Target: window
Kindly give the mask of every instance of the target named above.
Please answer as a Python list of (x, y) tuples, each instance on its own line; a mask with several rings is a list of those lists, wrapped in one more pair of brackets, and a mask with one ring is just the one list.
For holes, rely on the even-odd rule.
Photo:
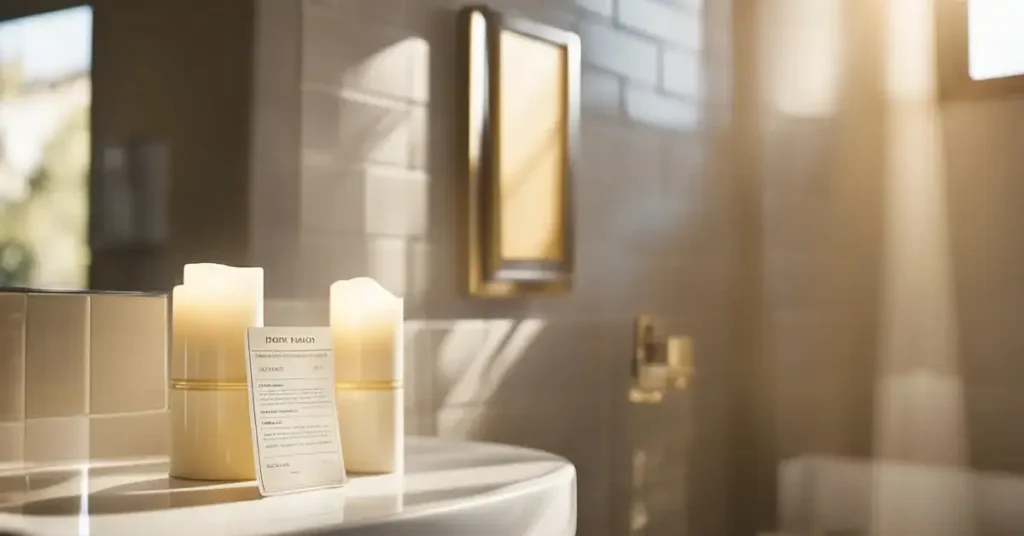
[(1024, 0), (968, 0), (967, 34), (969, 75), (972, 80), (985, 80), (1024, 75)]

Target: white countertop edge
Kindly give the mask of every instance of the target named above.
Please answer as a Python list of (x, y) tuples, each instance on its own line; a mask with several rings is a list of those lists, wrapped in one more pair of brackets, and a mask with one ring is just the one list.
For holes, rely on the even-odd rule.
[[(493, 490), (465, 497), (439, 499), (430, 503), (411, 506), (393, 514), (348, 521), (323, 519), (323, 524), (317, 524), (317, 518), (292, 518), (296, 523), (288, 529), (268, 527), (265, 534), (298, 535), (313, 531), (318, 533), (382, 527), (428, 518), (450, 516), (485, 508), (533, 494), (543, 494), (544, 490), (571, 487), (573, 505), (576, 501), (576, 469), (568, 460), (544, 451), (524, 447), (480, 442), (473, 445), (504, 449), (513, 449), (521, 453), (536, 455), (535, 459), (523, 461), (554, 464), (550, 470), (525, 481), (515, 482)], [(76, 525), (78, 534), (103, 533), (105, 527), (113, 528), (122, 524), (129, 525), (134, 522), (144, 523), (143, 516), (152, 515), (154, 524), (169, 523), (174, 516), (200, 515), (219, 506), (206, 504), (163, 510), (157, 514), (137, 512), (108, 514), (89, 516), (72, 515), (56, 516), (27, 516), (20, 514), (0, 513), (0, 531), (12, 531), (30, 536), (41, 534), (52, 535), (75, 534), (67, 530)], [(99, 463), (64, 464), (61, 468), (50, 467), (45, 470), (73, 469), (84, 470), (89, 467), (107, 467), (128, 464), (123, 460), (105, 460)], [(323, 491), (346, 497), (346, 486)], [(451, 443), (454, 447), (461, 442), (431, 438), (434, 444)], [(404, 478), (405, 475), (368, 475), (369, 478)], [(221, 483), (225, 486), (249, 486), (251, 482)], [(26, 467), (26, 473), (34, 473), (42, 469)], [(304, 493), (289, 494), (300, 501)], [(223, 505), (237, 508), (241, 503), (227, 503)], [(361, 498), (358, 494), (351, 498)]]

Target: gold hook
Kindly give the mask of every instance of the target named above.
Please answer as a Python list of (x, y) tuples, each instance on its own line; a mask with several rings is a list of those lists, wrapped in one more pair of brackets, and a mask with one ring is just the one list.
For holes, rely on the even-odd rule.
[(629, 400), (634, 403), (643, 404), (655, 404), (660, 403), (669, 389), (683, 390), (687, 387), (694, 372), (693, 347), (690, 337), (674, 336), (663, 338), (657, 336), (659, 322), (651, 315), (640, 315), (636, 321), (634, 352), (631, 367), (632, 383), (629, 393)]

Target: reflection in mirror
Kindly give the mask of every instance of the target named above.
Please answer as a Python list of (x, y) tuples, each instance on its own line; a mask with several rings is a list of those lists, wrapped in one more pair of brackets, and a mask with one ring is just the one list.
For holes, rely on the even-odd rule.
[(562, 175), (566, 156), (565, 123), (566, 51), (563, 47), (512, 31), (501, 31), (501, 66), (500, 139), (501, 252), (502, 258), (526, 261), (562, 261), (564, 254), (562, 215), (563, 196)]
[(0, 287), (13, 286), (48, 288), (85, 288), (89, 258), (87, 235), (90, 134), (92, 10), (88, 5), (0, 22)]

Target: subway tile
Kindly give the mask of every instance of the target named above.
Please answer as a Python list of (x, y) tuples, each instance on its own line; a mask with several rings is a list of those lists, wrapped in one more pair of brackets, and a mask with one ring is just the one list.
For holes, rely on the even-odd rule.
[(609, 285), (602, 305), (607, 315), (619, 311), (644, 311), (659, 315), (668, 315), (694, 307), (699, 307), (709, 315), (724, 306), (723, 300), (736, 280), (735, 269), (729, 259), (721, 256), (710, 256), (706, 258), (671, 257), (648, 259), (639, 256), (631, 260), (609, 253), (602, 266), (602, 277), (617, 284)]
[(423, 38), (406, 38), (410, 41), (408, 45), (411, 59), (411, 92), (409, 96), (414, 102), (423, 103), (431, 102), (430, 88), (432, 80), (431, 44)]
[(702, 63), (700, 53), (686, 50), (665, 49), (662, 54), (662, 87), (668, 92), (696, 101), (702, 100), (703, 92), (703, 86), (704, 80)]
[(368, 241), (367, 260), (367, 275), (373, 278), (383, 287), (393, 294), (404, 297), (407, 291), (408, 277), (407, 269), (408, 255), (407, 240), (395, 238), (373, 238)]
[(345, 233), (359, 233), (364, 231), (367, 208), (364, 203), (365, 187), (362, 175), (358, 170), (347, 170), (329, 165), (306, 165), (302, 167), (301, 184), (301, 224), (303, 229), (307, 229)]
[(0, 423), (10, 423), (23, 420), (25, 416), (25, 348), (27, 295), (20, 293), (10, 293), (0, 292)]
[(432, 354), (432, 360), (435, 364), (436, 389), (438, 393), (438, 406), (446, 402), (450, 404), (464, 403), (473, 400), (472, 395), (460, 393), (459, 384), (464, 381), (462, 377), (487, 355), (494, 352), (512, 327), (512, 319), (478, 319), (468, 318), (441, 322), (430, 322), (428, 326), (430, 338), (425, 342), (430, 345), (425, 350)]
[(341, 104), (339, 99), (335, 93), (328, 91), (316, 89), (306, 89), (301, 92), (301, 143), (304, 150), (333, 155), (340, 142), (340, 112)]
[(161, 410), (166, 407), (167, 369), (167, 310), (168, 304), (165, 296), (136, 296), (94, 295), (89, 298), (90, 306), (90, 400), (89, 411), (92, 415), (108, 413), (129, 413)]
[(594, 69), (584, 69), (581, 78), (581, 106), (585, 109), (612, 115), (618, 114), (621, 104), (621, 82), (616, 75), (599, 71)]
[(25, 423), (25, 465), (32, 467), (43, 467), (76, 463), (88, 461), (90, 444), (89, 431), (89, 416), (80, 415), (75, 417), (33, 418), (27, 419)]
[(693, 13), (697, 13), (702, 11), (705, 7), (705, 0), (667, 0), (675, 4), (688, 10)]
[(311, 5), (307, 2), (302, 9), (301, 79), (302, 83), (323, 86), (330, 91), (340, 89), (345, 72), (353, 60), (341, 47), (342, 34), (352, 34), (363, 35), (359, 30), (359, 26), (356, 21), (341, 17), (332, 5)]
[(578, 10), (574, 9), (574, 0), (515, 0), (507, 6), (493, 6), (506, 13), (511, 13), (561, 29), (571, 31), (575, 30), (579, 17)]
[(329, 324), (329, 290), (325, 288), (320, 299), (269, 299), (265, 301), (265, 313), (266, 325), (271, 326), (325, 326)]
[(148, 457), (162, 457), (170, 455), (170, 430), (169, 415), (166, 410), (130, 413), (114, 415), (94, 415), (89, 417), (89, 455), (91, 460), (103, 460)]
[(435, 385), (436, 354), (434, 350), (435, 334), (428, 321), (407, 320), (404, 325), (404, 397), (404, 401), (407, 414), (432, 414), (436, 406)]
[[(437, 362), (448, 367), (446, 375), (449, 379), (439, 384), (438, 393), (446, 405), (486, 404), (494, 410), (512, 411), (541, 404), (558, 404), (581, 408), (587, 404), (601, 408), (607, 395), (605, 389), (607, 349), (601, 323), (553, 322), (535, 318), (499, 319), (487, 321), (486, 338), (472, 338), (462, 342), (460, 367), (452, 367), (454, 356), (440, 355)], [(451, 352), (457, 341), (443, 347)], [(470, 330), (468, 336), (479, 337), (477, 330)], [(466, 362), (466, 355), (473, 356)]]
[(692, 102), (671, 97), (638, 87), (628, 87), (626, 93), (626, 110), (629, 117), (638, 122), (665, 129), (683, 131), (697, 131), (701, 125), (701, 107)]
[(614, 0), (575, 0), (576, 5), (592, 13), (606, 17), (610, 17), (613, 12), (613, 6)]
[(428, 305), (433, 282), (432, 278), (436, 270), (442, 273), (440, 265), (445, 259), (438, 259), (429, 243), (416, 240), (407, 242), (406, 273), (406, 290), (404, 295), (407, 307), (410, 313), (414, 311), (418, 314), (424, 314)]
[[(425, 42), (402, 28), (388, 27), (368, 19), (352, 4), (346, 8), (306, 6), (303, 10), (302, 49), (302, 82), (332, 89), (347, 87), (407, 99), (423, 100), (422, 87), (416, 85), (421, 79), (414, 67), (421, 71), (422, 61), (428, 51)], [(371, 10), (391, 0), (385, 0), (378, 2), (358, 2)]]
[(623, 76), (627, 79), (652, 85), (657, 82), (659, 61), (657, 46), (651, 41), (619, 29), (592, 21), (583, 21), (580, 26), (580, 32), (582, 51), (582, 61), (586, 64), (598, 67)]
[(631, 29), (664, 41), (681, 45), (694, 50), (702, 49), (703, 37), (703, 20), (698, 14), (654, 0), (619, 0), (617, 18), (620, 23)]
[(27, 420), (49, 417), (69, 417), (86, 414), (89, 410), (88, 404), (89, 324), (89, 299), (87, 295), (29, 294), (27, 310), (25, 389), (25, 412)]
[(300, 0), (300, 8), (303, 13), (313, 14), (315, 18), (336, 12), (337, 10), (339, 0)]
[[(24, 421), (0, 422), (0, 472), (5, 472), (9, 469), (20, 469), (24, 462), (24, 447), (25, 425)], [(15, 491), (5, 488), (11, 483), (0, 477), (0, 504), (6, 492)]]
[[(586, 115), (582, 121), (581, 143), (582, 149), (579, 168), (582, 174), (577, 179), (577, 190), (595, 189), (599, 192), (631, 190), (653, 195), (663, 180), (662, 138), (656, 133), (619, 122)], [(582, 204), (579, 208), (581, 218), (601, 213), (609, 207), (599, 207)], [(581, 195), (577, 200), (589, 204), (589, 199)]]
[[(852, 352), (837, 348), (838, 352), (830, 352), (827, 348), (817, 352), (816, 359), (832, 364), (832, 370), (824, 373), (805, 372), (799, 367), (788, 366), (780, 371), (776, 385), (777, 395), (777, 413), (780, 417), (778, 450), (781, 457), (785, 458), (807, 452), (814, 452), (841, 455), (860, 455), (870, 448), (866, 441), (872, 428), (873, 413), (871, 409), (876, 402), (873, 377), (869, 374), (862, 374), (863, 368), (857, 369), (855, 363), (862, 363), (864, 356), (848, 356)], [(847, 354), (838, 357), (837, 353)]]
[[(422, 38), (416, 37), (399, 38), (395, 36), (393, 42), (379, 40), (380, 44), (378, 49), (366, 52), (365, 57), (358, 58), (348, 67), (343, 75), (343, 86), (348, 88), (406, 99), (414, 99), (424, 103), (428, 95), (429, 89), (424, 87), (424, 64), (429, 65), (429, 49), (427, 44)], [(346, 49), (365, 47), (367, 42), (362, 38), (363, 32), (373, 30), (365, 28), (361, 31), (356, 30), (343, 39), (342, 46)]]
[(426, 106), (413, 106), (410, 111), (409, 122), (410, 148), (411, 154), (408, 166), (413, 170), (427, 170), (431, 162), (431, 121), (435, 119)]
[(365, 194), (365, 228), (368, 235), (406, 237), (424, 237), (427, 231), (428, 197), (429, 180), (425, 174), (393, 171), (383, 167), (367, 167), (362, 177)]
[(299, 283), (299, 292), (289, 297), (301, 299), (326, 299), (330, 285), (335, 281), (369, 275), (368, 254), (369, 242), (365, 237), (357, 235), (342, 235), (335, 233), (321, 233), (305, 232), (299, 240), (299, 255), (295, 264), (295, 278)]
[[(700, 107), (672, 96), (693, 98), (692, 66), (664, 51), (666, 41), (698, 50), (700, 35), (665, 35), (673, 21), (642, 21), (639, 27), (618, 28), (598, 17), (613, 14), (611, 0), (564, 0), (556, 6), (527, 5), (517, 1), (496, 3), (495, 9), (520, 11), (536, 20), (563, 26), (586, 12), (580, 25), (585, 66), (581, 88), (584, 113), (581, 125), (583, 153), (577, 173), (578, 263), (576, 285), (571, 294), (557, 299), (484, 302), (463, 297), (461, 237), (454, 214), (458, 204), (430, 189), (450, 187), (456, 158), (439, 149), (436, 138), (453, 131), (455, 77), (436, 77), (452, 69), (456, 61), (429, 62), (454, 41), (439, 32), (421, 45), (398, 45), (412, 23), (361, 14), (322, 23), (321, 37), (308, 37), (310, 45), (320, 47), (303, 66), (304, 96), (320, 85), (341, 88), (335, 131), (320, 124), (321, 136), (302, 146), (310, 153), (327, 152), (330, 169), (386, 169), (383, 180), (367, 179), (363, 202), (364, 230), (302, 229), (303, 266), (294, 269), (312, 303), (313, 290), (343, 276), (372, 275), (407, 298), (406, 332), (406, 431), (410, 433), (513, 442), (567, 455), (580, 469), (580, 534), (604, 534), (611, 509), (607, 465), (612, 427), (607, 418), (610, 404), (625, 394), (634, 310), (653, 310), (677, 317), (695, 308), (727, 311), (731, 270), (722, 268), (721, 248), (692, 236), (707, 231), (701, 210), (709, 196), (701, 166), (672, 155), (682, 147), (702, 158), (707, 150), (672, 130), (688, 134), (700, 124)], [(729, 322), (729, 313), (708, 313), (710, 327), (691, 328), (699, 338), (700, 357), (714, 363), (701, 366), (717, 374), (731, 348), (719, 325)], [(267, 306), (268, 319), (274, 313), (293, 321), (311, 317), (314, 306), (300, 298)], [(683, 263), (678, 260), (678, 244), (697, 244), (712, 254)], [(391, 45), (406, 46), (417, 58), (405, 74), (394, 67), (403, 62)], [(415, 188), (407, 183), (408, 170), (430, 171)], [(340, 48), (356, 50), (351, 57), (378, 58), (358, 66)], [(355, 4), (335, 3), (329, 9), (361, 13)], [(668, 520), (675, 511), (659, 509), (659, 519)], [(669, 31), (685, 32), (696, 18)], [(329, 222), (325, 207), (319, 216), (306, 218)], [(421, 296), (423, 304), (419, 314), (411, 303)], [(723, 472), (707, 471), (708, 482)], [(636, 122), (615, 120), (620, 113)]]
[(301, 242), (302, 253), (293, 270), (295, 277), (300, 282), (298, 291), (285, 298), (304, 300), (323, 298), (330, 284), (337, 280), (358, 277), (373, 277), (392, 293), (405, 297), (407, 314), (422, 314), (429, 266), (427, 261), (429, 249), (422, 243), (401, 238), (379, 237), (360, 235), (341, 235), (332, 237), (330, 233), (320, 233), (306, 232)]
[(264, 268), (264, 293), (265, 299), (295, 296), (301, 293), (303, 258), (301, 254), (300, 229), (258, 229), (254, 232), (259, 237), (252, 242), (251, 253), (254, 265)]
[(408, 23), (409, 5), (408, 0), (377, 0), (370, 2), (362, 0), (335, 0), (337, 7), (344, 16), (351, 17), (365, 24), (369, 23), (377, 27), (387, 26), (403, 27)]
[(324, 164), (332, 164), (341, 168), (354, 167), (369, 162), (395, 165), (404, 167), (408, 166), (412, 155), (412, 115), (414, 107), (410, 104), (354, 91), (344, 92), (340, 97), (336, 94), (318, 89), (305, 89), (302, 93), (302, 145), (304, 153), (320, 157)]
[(303, 60), (300, 38), (301, 6), (295, 2), (264, 2), (259, 4), (253, 47), (254, 62), (251, 121), (251, 156), (249, 191), (249, 214), (259, 214), (258, 226), (273, 228), (292, 226), (299, 219), (298, 184), (293, 178), (297, 170), (297, 160), (300, 148), (301, 90), (297, 64)]
[(430, 412), (420, 412), (414, 411), (407, 406), (404, 414), (405, 436), (436, 436), (436, 416)]
[(339, 133), (340, 144), (337, 148), (338, 164), (347, 167), (369, 162), (407, 167), (412, 154), (412, 116), (415, 106), (408, 104), (354, 92), (343, 94), (340, 117), (341, 125)]
[(1019, 454), (1024, 447), (1024, 433), (1017, 427), (1005, 425), (1015, 419), (1014, 411), (1024, 400), (1024, 396), (1017, 387), (1006, 382), (973, 382), (964, 386), (965, 397), (964, 418), (968, 424), (967, 432), (971, 440), (971, 465), (981, 470), (1018, 473), (1024, 469), (1024, 462)]
[[(701, 133), (674, 133), (667, 136), (663, 144), (663, 152), (665, 160), (665, 167), (670, 173), (666, 178), (666, 183), (674, 183), (686, 187), (693, 187), (702, 192), (714, 192), (731, 193), (732, 189), (726, 180), (712, 180), (707, 176), (709, 164), (713, 159), (709, 153), (713, 143), (705, 140)], [(702, 199), (706, 199), (707, 195), (701, 195)]]
[[(618, 195), (621, 203), (611, 208), (606, 217), (603, 227), (606, 236), (613, 236), (622, 241), (624, 249), (628, 251), (667, 255), (683, 251), (685, 245), (689, 251), (707, 237), (701, 234), (706, 228), (701, 220), (702, 210), (701, 199), (680, 201), (672, 197), (655, 198), (657, 191), (643, 195), (624, 193)], [(681, 188), (675, 188), (673, 192), (680, 192)]]

